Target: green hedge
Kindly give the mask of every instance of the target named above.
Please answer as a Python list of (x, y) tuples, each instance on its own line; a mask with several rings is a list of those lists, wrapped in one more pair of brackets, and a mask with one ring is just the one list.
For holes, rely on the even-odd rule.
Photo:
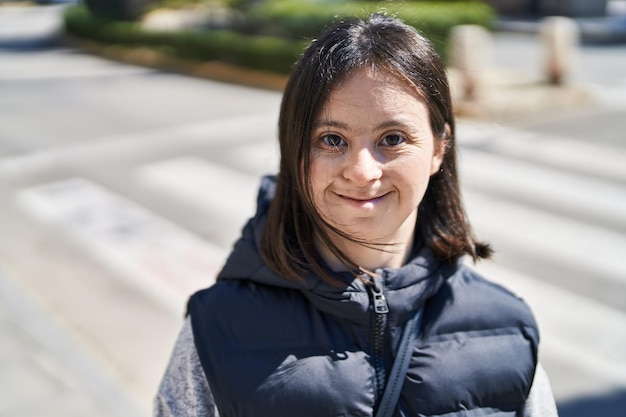
[(454, 26), (462, 24), (473, 24), (489, 27), (495, 16), (493, 9), (484, 3), (473, 1), (451, 1), (437, 2), (433, 1), (417, 2), (367, 2), (359, 1), (337, 2), (325, 2), (306, 0), (274, 0), (263, 3), (249, 11), (250, 23), (253, 29), (268, 34), (296, 39), (311, 39), (317, 36), (325, 27), (344, 18), (355, 17), (365, 17), (373, 13), (382, 12), (399, 18), (418, 29), (435, 44), (440, 53), (444, 53), (445, 45), (450, 29)]
[(106, 44), (136, 47), (149, 47), (166, 54), (181, 58), (199, 61), (219, 61), (248, 68), (265, 70), (278, 73), (288, 73), (306, 45), (306, 41), (296, 41), (274, 37), (244, 35), (228, 31), (208, 31), (190, 30), (177, 32), (151, 31), (144, 30), (136, 23), (116, 21), (94, 17), (83, 7), (75, 6), (67, 9), (64, 16), (66, 30), (71, 34)]
[(127, 46), (149, 47), (171, 56), (200, 61), (219, 61), (248, 68), (264, 70), (282, 74), (288, 73), (310, 39), (314, 38), (325, 27), (343, 18), (352, 17), (364, 17), (375, 12), (384, 12), (397, 17), (414, 26), (432, 40), (439, 52), (446, 57), (445, 42), (451, 27), (460, 24), (474, 24), (489, 26), (494, 16), (493, 10), (483, 3), (468, 1), (463, 2), (449, 1), (440, 3), (430, 2), (318, 2), (303, 0), (273, 0), (248, 10), (249, 24), (246, 28), (246, 33), (230, 31), (210, 31), (190, 30), (177, 32), (144, 31), (137, 23), (117, 21), (94, 17), (83, 6), (74, 6), (67, 9), (64, 16), (66, 30), (71, 34), (107, 44)]

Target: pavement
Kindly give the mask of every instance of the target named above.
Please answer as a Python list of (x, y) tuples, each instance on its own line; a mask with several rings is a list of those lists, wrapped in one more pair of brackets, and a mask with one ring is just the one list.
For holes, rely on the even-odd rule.
[[(150, 414), (145, 402), (156, 387), (137, 378), (132, 367), (137, 366), (138, 358), (151, 354), (151, 350), (169, 351), (170, 345), (154, 339), (147, 339), (138, 351), (126, 352), (116, 368), (127, 369), (127, 374), (120, 374), (103, 365), (102, 358), (94, 357), (90, 345), (110, 343), (112, 348), (122, 352), (125, 348), (124, 341), (140, 330), (130, 326), (122, 327), (126, 315), (137, 317), (160, 317), (154, 321), (169, 329), (176, 328), (181, 318), (169, 311), (164, 312), (154, 303), (144, 300), (138, 292), (121, 290), (108, 279), (106, 271), (85, 271), (83, 287), (74, 290), (84, 295), (82, 300), (76, 300), (77, 306), (63, 306), (77, 315), (86, 305), (95, 308), (97, 294), (105, 291), (124, 298), (124, 305), (131, 310), (123, 312), (110, 311), (110, 317), (103, 317), (102, 326), (97, 329), (70, 330), (67, 320), (54, 312), (60, 308), (41, 296), (42, 292), (64, 292), (63, 281), (35, 290), (29, 284), (35, 281), (26, 276), (15, 277), (13, 265), (6, 260), (0, 259), (0, 327), (4, 335), (0, 346), (0, 416), (25, 417), (44, 415), (53, 417), (84, 416), (144, 416)], [(545, 85), (533, 77), (510, 76), (508, 72), (500, 72), (499, 82), (492, 84), (491, 98), (478, 107), (468, 108), (468, 112), (479, 118), (507, 118), (520, 115), (520, 109), (538, 111), (528, 103), (543, 103), (548, 108), (565, 110), (592, 102), (583, 84), (559, 89)], [(32, 256), (37, 258), (38, 264), (27, 269), (31, 275), (45, 274), (48, 268), (59, 268), (54, 262), (55, 243), (47, 241), (45, 248), (33, 248)], [(205, 77), (232, 77), (232, 69), (225, 67), (191, 67), (186, 63), (178, 63), (174, 70)], [(49, 30), (58, 30), (54, 25), (36, 36), (17, 35), (7, 43), (20, 47), (40, 47), (50, 43)], [(282, 80), (265, 74), (252, 74), (244, 71), (235, 75), (246, 82), (280, 90)], [(125, 61), (147, 65), (172, 65), (151, 56), (152, 64), (137, 57), (123, 57), (119, 50), (116, 55)], [(520, 84), (524, 84), (528, 93), (522, 101), (511, 101), (513, 91), (518, 98)], [(623, 396), (615, 395), (615, 403), (623, 404)], [(1, 223), (4, 233), (10, 233), (9, 225)], [(601, 410), (597, 408), (590, 415), (602, 415)], [(151, 375), (157, 375), (162, 370), (152, 370)], [(81, 44), (86, 48), (97, 47)]]
[(61, 323), (55, 321), (48, 310), (37, 304), (32, 298), (32, 294), (25, 291), (3, 268), (0, 272), (0, 325), (3, 335), (0, 345), (0, 415), (15, 417), (50, 416), (57, 417), (103, 417), (107, 416), (132, 417), (142, 415), (116, 381), (102, 372), (101, 367), (85, 354), (83, 346), (71, 337)]

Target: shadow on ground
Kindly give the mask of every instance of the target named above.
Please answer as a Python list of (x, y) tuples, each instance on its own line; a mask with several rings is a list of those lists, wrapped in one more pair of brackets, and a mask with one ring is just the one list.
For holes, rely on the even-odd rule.
[(623, 417), (626, 409), (626, 390), (620, 390), (603, 396), (585, 397), (558, 403), (559, 417), (593, 417), (597, 416), (608, 417)]

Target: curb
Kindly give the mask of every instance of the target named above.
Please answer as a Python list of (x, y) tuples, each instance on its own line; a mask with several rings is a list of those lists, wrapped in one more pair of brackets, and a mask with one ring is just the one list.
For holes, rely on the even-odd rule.
[(277, 91), (283, 91), (287, 81), (288, 76), (257, 70), (248, 69), (215, 61), (206, 61), (200, 62), (172, 57), (149, 48), (135, 47), (126, 47), (115, 45), (104, 45), (95, 41), (87, 40), (64, 34), (63, 43), (68, 46), (79, 49), (98, 56), (130, 64), (143, 66), (154, 69), (173, 72), (206, 79)]

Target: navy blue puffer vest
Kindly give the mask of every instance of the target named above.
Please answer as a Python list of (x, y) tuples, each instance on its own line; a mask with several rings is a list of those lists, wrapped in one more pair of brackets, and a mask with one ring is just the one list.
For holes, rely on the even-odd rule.
[(194, 295), (188, 305), (196, 347), (221, 417), (282, 417), (373, 416), (395, 355), (404, 322), (415, 309), (424, 308), (422, 323), (395, 416), (515, 416), (526, 400), (535, 371), (538, 333), (532, 314), (525, 303), (497, 285), (487, 282), (461, 263), (449, 264), (439, 262), (428, 249), (419, 250), (413, 260), (400, 269), (381, 270), (377, 287), (385, 296), (388, 313), (378, 313), (372, 308), (373, 288), (349, 274), (337, 274), (346, 285), (342, 288), (333, 287), (312, 276), (303, 283), (290, 282), (274, 275), (262, 262), (256, 249), (256, 238), (262, 225), (258, 217), (249, 222), (215, 285)]

